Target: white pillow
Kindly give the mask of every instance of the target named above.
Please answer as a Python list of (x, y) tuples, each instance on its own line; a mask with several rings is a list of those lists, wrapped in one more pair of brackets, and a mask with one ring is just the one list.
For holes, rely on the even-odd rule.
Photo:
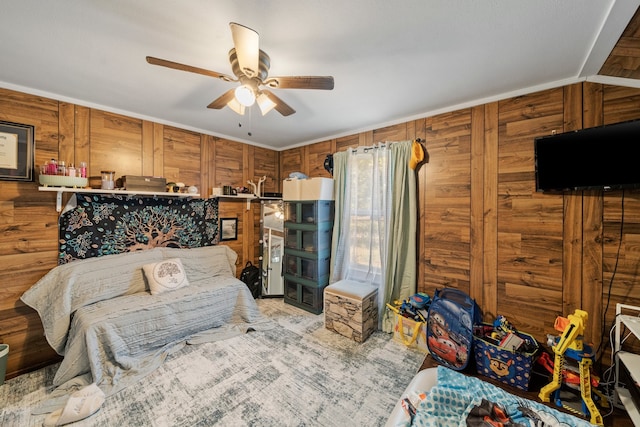
[(160, 262), (143, 265), (142, 269), (148, 282), (151, 294), (154, 295), (173, 290), (189, 285), (186, 274), (181, 262), (179, 258), (172, 258)]

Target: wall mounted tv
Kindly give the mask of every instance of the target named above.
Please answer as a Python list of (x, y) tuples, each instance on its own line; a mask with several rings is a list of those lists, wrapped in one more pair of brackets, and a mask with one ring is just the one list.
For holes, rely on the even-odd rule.
[(640, 188), (640, 168), (638, 152), (640, 148), (640, 120), (619, 123), (536, 138), (534, 143), (536, 191), (547, 192), (558, 192), (576, 190), (613, 190), (629, 188)]

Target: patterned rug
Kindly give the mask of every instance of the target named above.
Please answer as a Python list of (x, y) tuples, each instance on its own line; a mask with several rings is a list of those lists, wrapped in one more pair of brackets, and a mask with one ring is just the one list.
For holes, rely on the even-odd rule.
[[(390, 334), (376, 332), (364, 343), (358, 344), (324, 328), (323, 315), (315, 315), (286, 304), (280, 299), (259, 299), (258, 304), (265, 315), (278, 325), (270, 330), (250, 333), (221, 341), (188, 346), (168, 357), (161, 367), (139, 382), (108, 398), (98, 413), (72, 426), (341, 426), (383, 426), (398, 399), (424, 359), (424, 354), (393, 341)], [(0, 426), (41, 426), (45, 415), (31, 415), (31, 410), (48, 398), (57, 364), (7, 381), (0, 388)]]

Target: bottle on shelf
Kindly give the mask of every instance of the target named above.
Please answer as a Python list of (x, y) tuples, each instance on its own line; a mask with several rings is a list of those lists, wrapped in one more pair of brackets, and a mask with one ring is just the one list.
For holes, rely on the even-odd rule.
[(79, 176), (83, 178), (86, 178), (87, 176), (87, 163), (85, 162), (80, 162), (79, 165)]
[(47, 173), (47, 174), (52, 175), (57, 175), (58, 171), (58, 166), (57, 162), (53, 157), (48, 164)]

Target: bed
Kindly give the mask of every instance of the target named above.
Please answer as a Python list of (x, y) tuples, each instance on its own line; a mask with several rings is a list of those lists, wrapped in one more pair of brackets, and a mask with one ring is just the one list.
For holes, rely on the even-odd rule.
[[(421, 370), (416, 374), (395, 406), (387, 422), (385, 427), (426, 426), (481, 426), (494, 425), (515, 426), (584, 427), (592, 426), (588, 422), (540, 403), (511, 394), (500, 388), (481, 380), (444, 367), (439, 366)], [(416, 414), (412, 419), (403, 407), (402, 402), (406, 397), (415, 403)], [(502, 413), (507, 413), (512, 423), (498, 424)], [(493, 420), (496, 424), (485, 423), (485, 416)]]
[[(115, 393), (158, 367), (170, 352), (179, 349), (185, 344), (222, 339), (244, 332), (268, 327), (246, 285), (234, 276), (237, 254), (227, 247), (219, 245), (188, 249), (167, 248), (161, 247), (143, 251), (109, 255), (76, 261), (56, 267), (23, 294), (22, 301), (39, 313), (48, 343), (63, 358), (53, 380), (53, 385), (64, 389), (67, 385), (96, 383), (108, 395)], [(167, 265), (178, 266), (181, 287), (159, 290), (150, 275), (153, 268)]]

